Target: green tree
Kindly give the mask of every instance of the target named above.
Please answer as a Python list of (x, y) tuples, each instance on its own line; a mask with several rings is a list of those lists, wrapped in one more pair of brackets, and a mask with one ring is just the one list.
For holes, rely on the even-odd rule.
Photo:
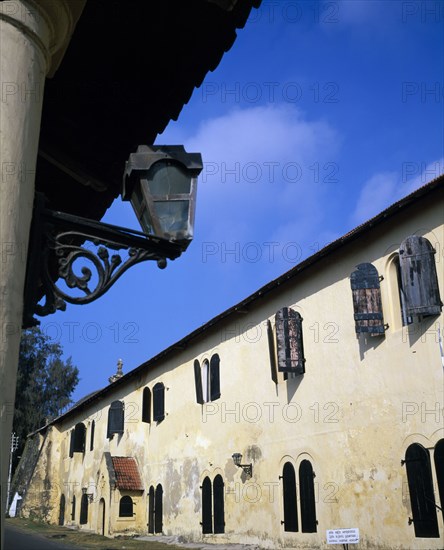
[(37, 429), (60, 414), (72, 403), (71, 396), (79, 380), (77, 367), (72, 364), (72, 359), (62, 360), (63, 351), (59, 343), (52, 342), (48, 336), (44, 334), (40, 328), (37, 327), (23, 331), (20, 347), (13, 430), (19, 438), (18, 456), (23, 447), (28, 434)]

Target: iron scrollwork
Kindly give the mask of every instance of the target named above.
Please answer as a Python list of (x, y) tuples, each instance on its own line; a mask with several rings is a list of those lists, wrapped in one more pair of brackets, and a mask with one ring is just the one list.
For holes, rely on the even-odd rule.
[[(44, 316), (66, 309), (66, 302), (81, 305), (91, 303), (106, 293), (123, 274), (132, 266), (145, 261), (152, 260), (157, 261), (159, 268), (166, 268), (167, 259), (174, 259), (181, 255), (182, 249), (178, 243), (147, 235), (140, 232), (41, 208), (35, 208), (30, 249), (35, 252), (29, 255), (28, 262), (25, 295), (25, 308), (23, 324), (25, 328), (37, 324), (32, 315)], [(58, 279), (63, 279), (67, 289), (62, 289), (58, 283)], [(95, 250), (85, 247), (86, 242), (93, 243)], [(122, 252), (126, 253), (127, 258), (122, 258)], [(45, 302), (39, 305), (42, 298)]]

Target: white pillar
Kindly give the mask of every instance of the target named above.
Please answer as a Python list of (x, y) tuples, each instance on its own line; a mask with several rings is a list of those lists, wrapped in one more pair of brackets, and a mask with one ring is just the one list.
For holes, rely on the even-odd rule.
[(28, 242), (34, 195), (34, 180), (45, 77), (53, 72), (60, 61), (83, 7), (83, 2), (69, 2), (65, 0), (7, 0), (0, 3), (0, 332), (0, 416), (1, 548), (3, 548), (3, 522), (6, 500), (10, 437), (12, 425), (18, 356), (23, 306), (23, 296)]

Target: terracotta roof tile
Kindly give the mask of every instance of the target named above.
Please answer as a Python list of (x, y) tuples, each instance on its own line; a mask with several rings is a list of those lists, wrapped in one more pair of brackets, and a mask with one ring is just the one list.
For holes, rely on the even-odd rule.
[(123, 490), (144, 491), (136, 460), (132, 457), (112, 457), (112, 461), (116, 477), (116, 485), (118, 489)]

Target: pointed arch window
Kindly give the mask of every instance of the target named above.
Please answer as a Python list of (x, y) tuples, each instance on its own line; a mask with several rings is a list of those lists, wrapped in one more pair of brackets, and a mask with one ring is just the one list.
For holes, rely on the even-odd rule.
[(316, 532), (317, 530), (316, 510), (314, 482), (314, 473), (310, 461), (303, 459), (299, 467), (299, 480), (300, 496), (301, 518), (301, 532)]
[(411, 235), (401, 243), (399, 251), (399, 260), (401, 284), (401, 289), (405, 302), (405, 312), (407, 316), (419, 315), (420, 316), (439, 315), (442, 309), (442, 303), (440, 298), (437, 274), (434, 256), (435, 252), (429, 240), (423, 237), (415, 235)]
[(289, 307), (284, 307), (275, 314), (278, 371), (286, 373), (293, 373), (299, 375), (304, 374), (305, 370), (305, 360), (303, 346), (302, 323), (302, 318), (300, 314)]
[(384, 334), (385, 330), (384, 323), (380, 287), (380, 279), (377, 269), (370, 263), (362, 263), (356, 266), (356, 270), (351, 274), (350, 281), (352, 291), (354, 312), (355, 328), (356, 334), (364, 333), (368, 333), (372, 336)]
[(145, 387), (143, 391), (142, 404), (142, 422), (149, 423), (151, 422), (151, 392), (149, 388)]
[(224, 484), (222, 476), (219, 474), (214, 478), (213, 487), (213, 497), (214, 525), (213, 532), (216, 534), (225, 532), (224, 505)]
[(163, 383), (160, 382), (155, 384), (153, 388), (153, 420), (157, 422), (161, 422), (165, 417), (165, 387)]
[(435, 447), (434, 455), (434, 459), (435, 469), (438, 487), (438, 493), (440, 501), (442, 515), (444, 521), (444, 438), (438, 441)]
[(297, 504), (296, 495), (296, 480), (294, 467), (290, 462), (284, 463), (283, 472), (283, 498), (284, 518), (283, 523), (285, 531), (294, 532), (298, 532)]
[(407, 448), (405, 457), (405, 461), (410, 499), (413, 518), (412, 518), (416, 537), (433, 538), (439, 537), (435, 500), (429, 451), (420, 444), (414, 443)]
[(200, 366), (200, 362), (196, 359), (193, 364), (195, 385), (196, 399), (197, 403), (202, 404), (219, 399), (221, 395), (220, 386), (220, 358), (218, 354), (214, 354), (209, 361), (205, 359)]
[(213, 532), (212, 525), (212, 486), (211, 481), (209, 477), (205, 477), (202, 484), (202, 522), (201, 522), (203, 534), (209, 534)]
[(112, 402), (108, 411), (108, 418), (107, 437), (112, 438), (115, 433), (119, 434), (123, 434), (124, 430), (124, 405), (123, 401), (116, 400)]

